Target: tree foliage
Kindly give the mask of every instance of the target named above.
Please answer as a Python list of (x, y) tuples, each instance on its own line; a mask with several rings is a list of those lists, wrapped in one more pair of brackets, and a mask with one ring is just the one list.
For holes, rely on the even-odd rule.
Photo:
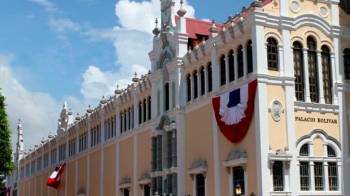
[(6, 175), (10, 173), (13, 169), (12, 153), (11, 140), (11, 134), (10, 130), (7, 116), (6, 112), (5, 97), (0, 93), (0, 175)]

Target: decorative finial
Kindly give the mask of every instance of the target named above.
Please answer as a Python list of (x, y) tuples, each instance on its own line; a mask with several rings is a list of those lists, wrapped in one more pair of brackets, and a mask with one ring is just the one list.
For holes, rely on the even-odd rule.
[(136, 83), (137, 82), (140, 80), (137, 78), (137, 73), (135, 71), (134, 76), (132, 79), (132, 82)]
[(87, 111), (87, 113), (91, 114), (93, 110), (92, 111), (91, 105), (89, 105)]
[(160, 31), (158, 27), (158, 18), (156, 18), (155, 21), (155, 27), (152, 32), (153, 32), (153, 33), (155, 37), (159, 35)]
[(106, 98), (105, 100), (105, 96), (102, 96), (101, 101), (100, 99), (100, 104), (102, 104), (102, 105), (107, 103)]
[(81, 120), (81, 118), (79, 114), (80, 113), (77, 113), (75, 119), (77, 121)]
[(114, 91), (116, 95), (120, 95), (121, 94), (121, 90), (119, 89), (119, 85), (117, 83), (116, 90)]
[(187, 12), (185, 8), (183, 6), (184, 3), (183, 0), (180, 0), (180, 8), (177, 13), (180, 17), (186, 16), (185, 15)]
[(215, 20), (212, 20), (212, 25), (209, 30), (210, 33), (218, 33), (218, 31), (217, 27), (215, 23)]

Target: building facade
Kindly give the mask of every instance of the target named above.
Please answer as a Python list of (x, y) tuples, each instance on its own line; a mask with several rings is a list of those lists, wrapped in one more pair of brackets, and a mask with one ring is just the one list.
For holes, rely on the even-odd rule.
[[(121, 196), (176, 195), (180, 196), (281, 195), (350, 195), (350, 119), (350, 8), (349, 1), (329, 0), (268, 0), (256, 1), (223, 23), (210, 22), (186, 17), (186, 11), (183, 6), (176, 11), (172, 0), (161, 0), (161, 19), (154, 29), (153, 50), (149, 53), (152, 69), (148, 74), (133, 78), (132, 83), (125, 89), (117, 89), (114, 95), (107, 99), (103, 97), (96, 108), (89, 107), (84, 115), (73, 117), (65, 104), (62, 110), (56, 135), (49, 137), (18, 160), (18, 178), (8, 178), (8, 186), (19, 196), (39, 196), (74, 195), (97, 196), (106, 195)], [(253, 116), (248, 128), (241, 138), (234, 141), (229, 140), (218, 126), (213, 110), (212, 99), (252, 82), (257, 81)], [(54, 168), (61, 163), (67, 163), (61, 178), (61, 184), (58, 190), (46, 187), (46, 180)]]

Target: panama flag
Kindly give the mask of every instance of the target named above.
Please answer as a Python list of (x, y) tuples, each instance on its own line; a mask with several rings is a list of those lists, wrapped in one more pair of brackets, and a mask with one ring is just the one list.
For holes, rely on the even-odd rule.
[(64, 169), (65, 165), (65, 163), (62, 164), (58, 166), (56, 166), (55, 170), (52, 172), (47, 181), (47, 186), (53, 187), (53, 188), (57, 189), (59, 187), (60, 183), (60, 177)]
[(228, 92), (220, 96), (215, 97), (212, 99), (212, 103), (215, 115), (216, 120), (219, 128), (226, 138), (233, 143), (237, 143), (241, 141), (245, 136), (249, 128), (253, 114), (254, 110), (254, 105), (257, 83), (257, 79), (249, 83), (242, 86), (241, 87), (230, 92)]

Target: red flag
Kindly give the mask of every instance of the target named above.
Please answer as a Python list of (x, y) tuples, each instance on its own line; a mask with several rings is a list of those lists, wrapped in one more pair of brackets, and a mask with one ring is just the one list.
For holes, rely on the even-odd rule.
[(63, 171), (66, 164), (64, 163), (60, 164), (62, 165), (56, 166), (56, 167), (54, 171), (52, 172), (47, 181), (47, 186), (53, 187), (53, 188), (57, 189), (59, 187), (60, 183), (60, 177)]
[(248, 84), (241, 87), (232, 91), (219, 96), (213, 98), (212, 103), (214, 111), (217, 124), (220, 130), (227, 139), (233, 143), (237, 143), (243, 140), (248, 130), (253, 116), (254, 108), (254, 104), (257, 84), (257, 80), (254, 80)]

